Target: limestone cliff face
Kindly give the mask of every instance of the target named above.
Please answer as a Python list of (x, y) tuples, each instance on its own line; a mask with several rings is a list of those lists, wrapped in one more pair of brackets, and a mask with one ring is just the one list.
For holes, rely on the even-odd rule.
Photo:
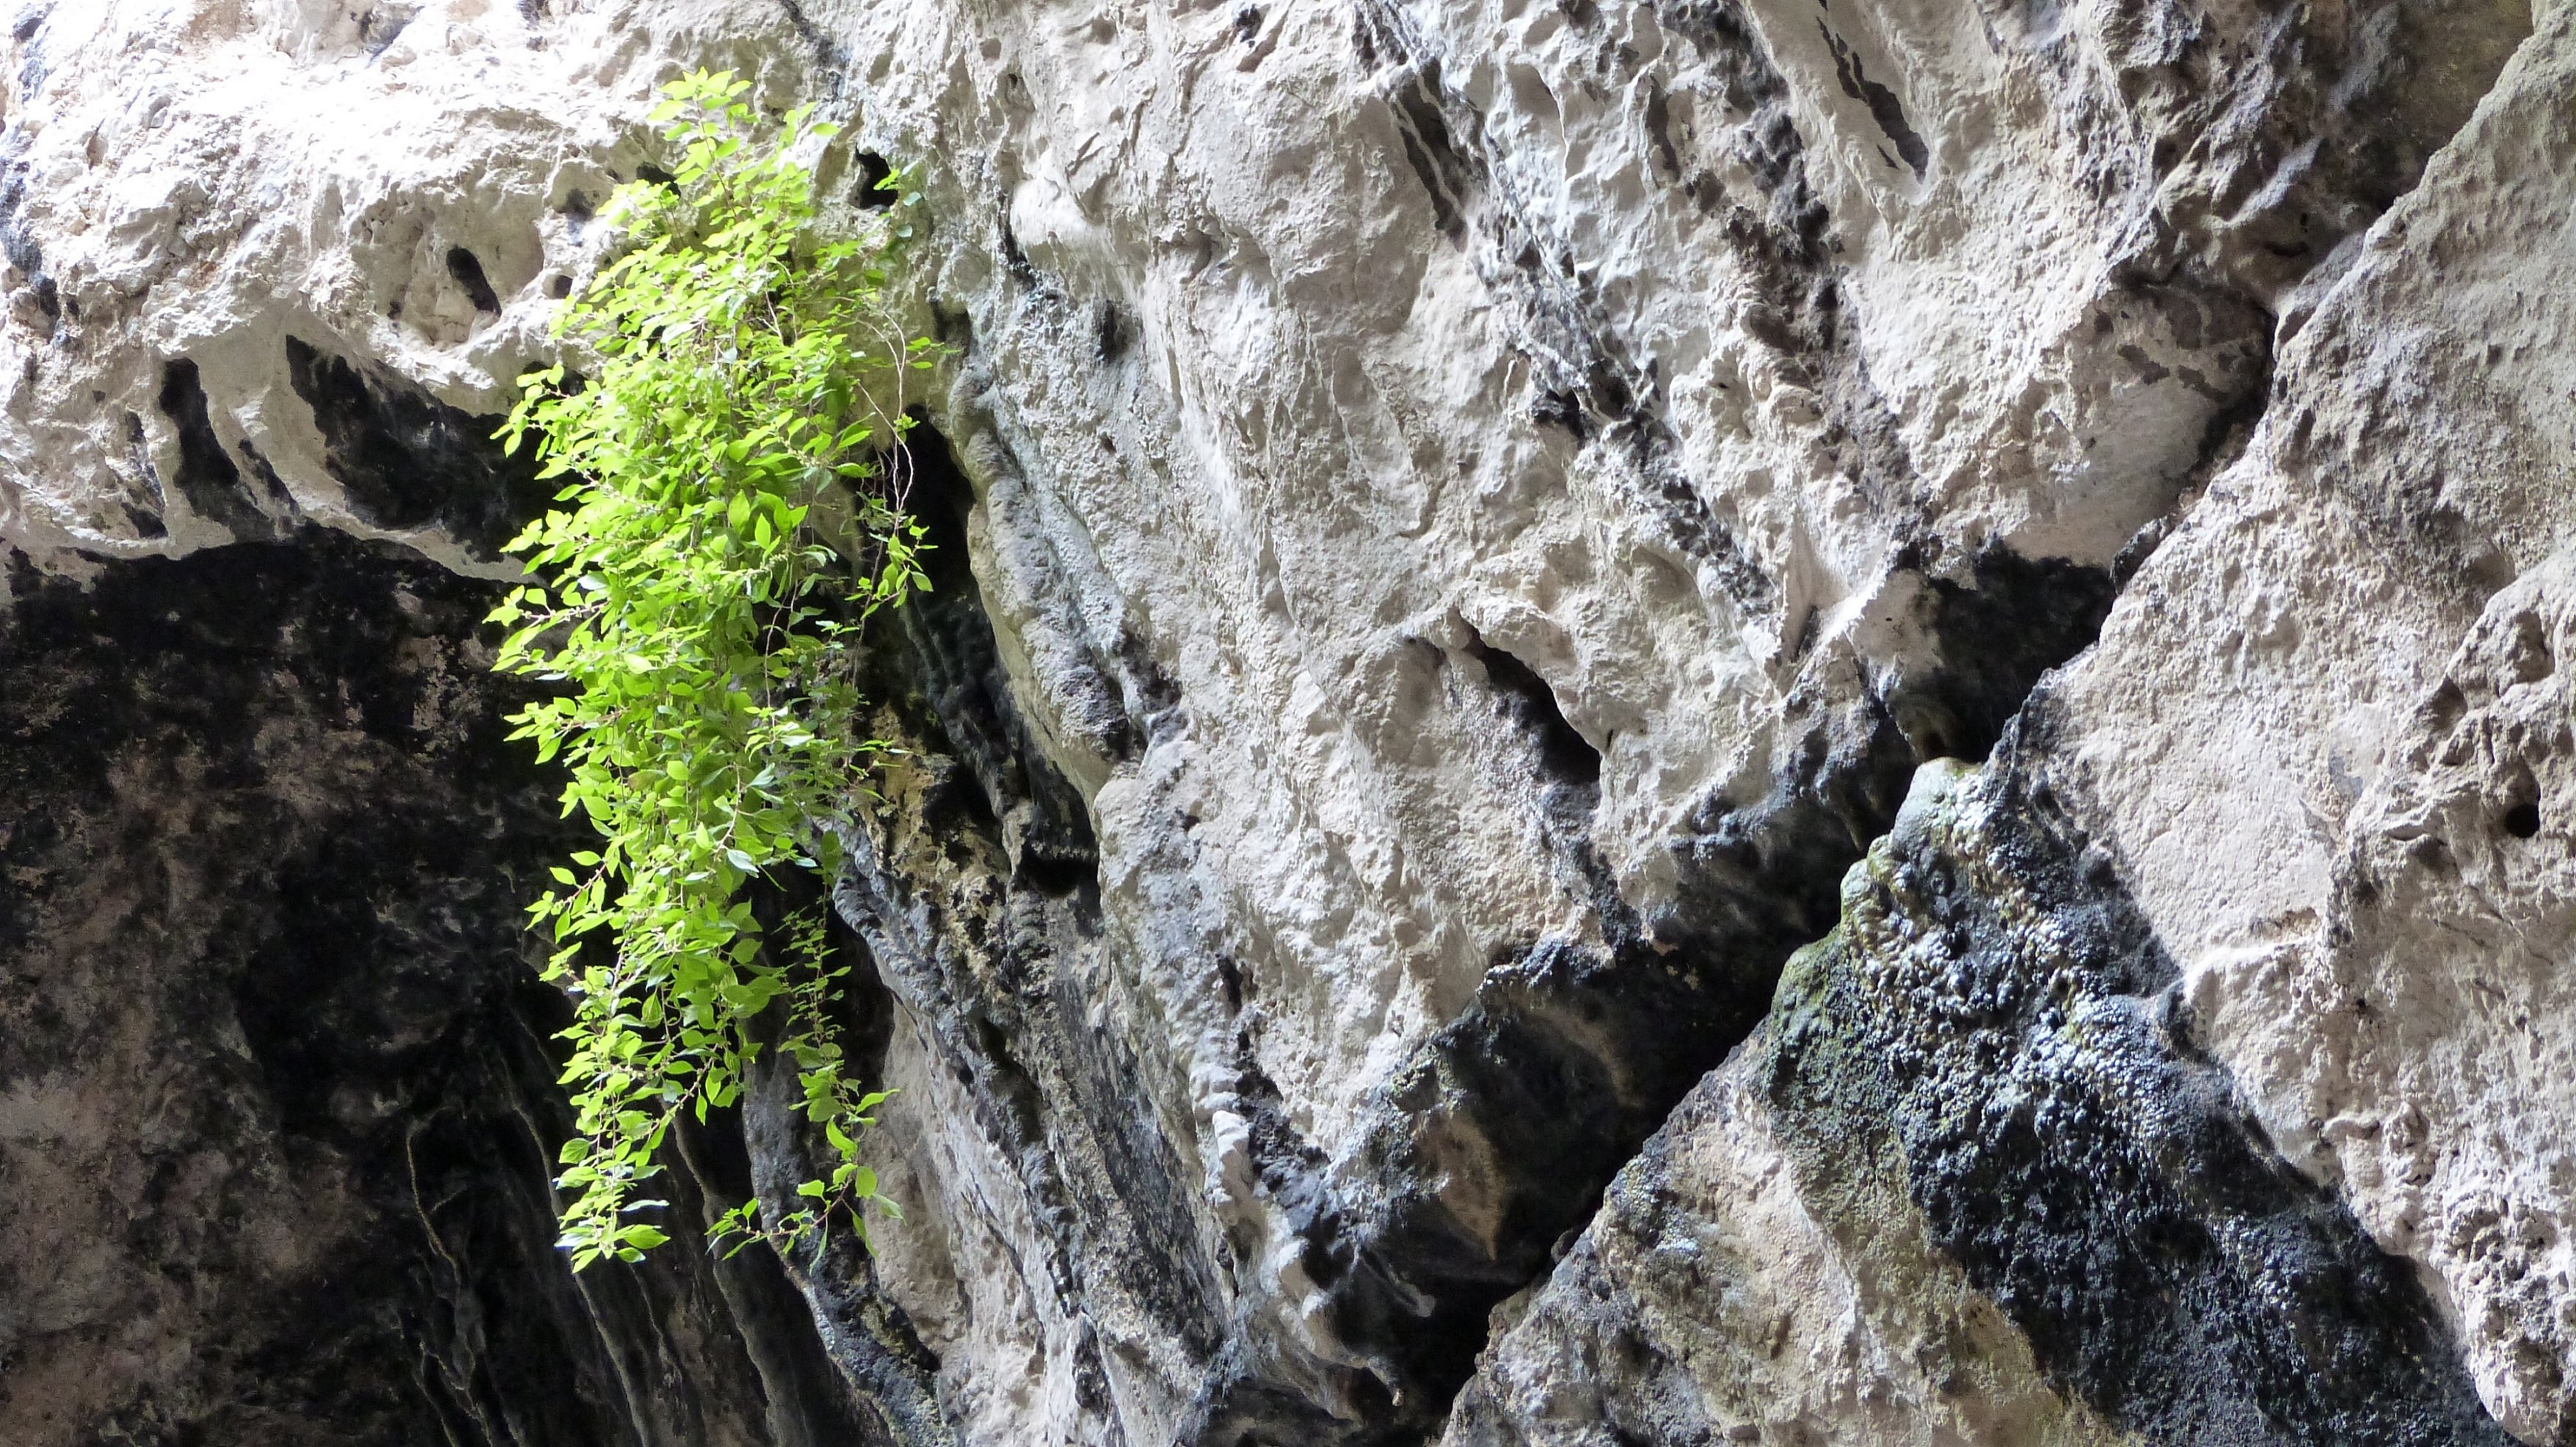
[[(0, 691), (0, 1012), (0, 1440), (1249, 1444), (2576, 1443), (2576, 999), (2576, 738), (2557, 656), (2575, 643), (2576, 10), (2509, 0), (1921, 6), (1907, 0), (976, 5), (805, 0), (61, 0), (14, 16), (1, 147), (0, 533), (12, 548)], [(567, 1277), (548, 1254), (544, 1146), (562, 1126), (515, 910), (562, 835), (543, 780), (501, 743), (475, 625), (501, 533), (541, 499), (487, 435), (556, 298), (600, 256), (599, 201), (651, 161), (651, 87), (704, 64), (853, 121), (835, 190), (905, 164), (925, 189), (907, 304), (952, 350), (911, 448), (938, 587), (876, 636), (867, 683), (905, 756), (879, 780), (834, 900), (869, 964), (846, 1001), (871, 1073), (899, 1090), (874, 1147), (902, 1217), (818, 1260), (705, 1259), (690, 1234), (643, 1269)], [(764, 1093), (674, 1158), (679, 1225), (798, 1178), (806, 1143)]]

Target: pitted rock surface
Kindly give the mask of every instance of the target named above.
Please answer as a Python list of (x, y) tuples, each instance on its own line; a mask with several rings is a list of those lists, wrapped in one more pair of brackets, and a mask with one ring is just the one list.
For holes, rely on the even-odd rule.
[[(32, 1022), (121, 1019), (128, 1055), (63, 1049), (0, 1080), (12, 1196), (42, 1224), (1, 1249), (0, 1360), (0, 1412), (34, 1441), (221, 1440), (242, 1401), (301, 1426), (471, 1442), (688, 1440), (1127, 1444), (2576, 1440), (2570, 1076), (2566, 506), (2576, 408), (2565, 300), (2576, 182), (2569, 9), (2504, 0), (1922, 6), (1910, 0), (966, 5), (949, 0), (61, 0), (18, 7), (0, 44), (0, 535), (15, 552), (8, 839), (12, 1006)], [(947, 347), (909, 452), (938, 586), (871, 636), (872, 728), (905, 748), (849, 820), (850, 1018), (892, 1100), (872, 1145), (900, 1215), (812, 1260), (655, 1265), (612, 1310), (545, 1253), (546, 1010), (510, 928), (526, 881), (566, 841), (543, 778), (510, 761), (473, 616), (542, 488), (488, 439), (561, 298), (607, 254), (606, 196), (657, 165), (652, 87), (698, 65), (742, 71), (766, 109), (812, 102), (851, 127), (821, 158), (837, 223), (895, 166), (918, 184), (901, 304)], [(2041, 995), (1951, 1008), (1944, 984), (1821, 1010), (1811, 947), (1859, 949), (1846, 872), (1881, 867), (1920, 768), (1983, 800), (2044, 780), (2071, 857), (2030, 919), (2004, 884), (1945, 903), (1924, 938), (2041, 991), (2048, 919), (2103, 919), (2157, 962), (2098, 988), (2120, 1108), (2023, 1122), (2011, 1082), (1956, 1060), (2046, 1060)], [(674, 1215), (788, 1188), (810, 1148), (771, 1091), (685, 1148)], [(373, 1319), (336, 1371), (210, 1346), (186, 1323), (318, 1298)], [(217, 1010), (157, 1003), (263, 978), (259, 940), (307, 920), (347, 922), (313, 979)], [(2000, 803), (1901, 845), (1947, 878), (2025, 847)], [(151, 893), (45, 831), (75, 795), (130, 859), (178, 855)], [(157, 691), (126, 714), (45, 711), (111, 657)], [(2069, 1185), (2010, 1152), (2077, 1139), (2140, 1186)], [(388, 1152), (415, 1133), (423, 1193), (488, 1235), (419, 1232)], [(325, 1091), (211, 1084), (240, 1050), (282, 1052)], [(220, 579), (269, 582), (257, 639), (198, 659), (183, 639), (251, 627)], [(76, 1333), (114, 1320), (153, 1340), (74, 1372)], [(83, 1220), (228, 1223), (185, 1250)], [(218, 1153), (165, 1209), (149, 1161)], [(309, 1264), (346, 1250), (377, 1274), (314, 1287)], [(259, 768), (180, 767), (218, 735)], [(74, 1131), (23, 1080), (102, 1112)], [(298, 1342), (307, 1307), (248, 1313)]]

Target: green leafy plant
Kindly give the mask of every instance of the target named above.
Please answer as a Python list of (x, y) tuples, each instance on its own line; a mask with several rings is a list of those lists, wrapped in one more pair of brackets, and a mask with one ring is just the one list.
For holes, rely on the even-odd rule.
[(764, 1229), (754, 1203), (724, 1222), (729, 1233), (795, 1236), (820, 1228), (838, 1206), (860, 1220), (877, 1187), (855, 1139), (883, 1097), (851, 1080), (826, 1007), (838, 977), (818, 905), (764, 932), (748, 897), (758, 881), (838, 868), (835, 820), (887, 745), (858, 736), (852, 654), (867, 619), (924, 586), (922, 529), (906, 516), (902, 475), (875, 460), (901, 429), (906, 374), (933, 364), (928, 343), (905, 336), (883, 296), (885, 262), (906, 235), (902, 208), (834, 237), (819, 222), (814, 165), (833, 129), (802, 109), (765, 128), (732, 75), (699, 71), (669, 85), (654, 115), (679, 158), (669, 183), (624, 186), (607, 213), (622, 247), (559, 311), (556, 333), (585, 353), (586, 383), (557, 365), (530, 372), (501, 435), (514, 452), (532, 434), (544, 477), (565, 479), (555, 508), (508, 544), (538, 580), (512, 589), (491, 617), (508, 630), (495, 667), (560, 685), (510, 718), (519, 737), (570, 768), (563, 808), (585, 814), (603, 843), (574, 855), (530, 912), (554, 944), (547, 972), (575, 1001), (568, 1070), (579, 1133), (564, 1147), (562, 1242), (577, 1268), (610, 1256), (632, 1260), (667, 1236), (640, 1216), (667, 1134), (681, 1114), (733, 1104), (764, 1045), (793, 1063), (808, 1114), (837, 1156), (827, 1178), (804, 1183), (798, 1210)]

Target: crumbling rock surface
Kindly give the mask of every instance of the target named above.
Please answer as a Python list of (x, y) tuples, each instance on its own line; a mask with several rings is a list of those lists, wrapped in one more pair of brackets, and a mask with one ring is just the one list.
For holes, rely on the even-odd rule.
[[(1919, 6), (1782, 0), (1157, 7), (842, 0), (243, 1), (24, 6), (8, 33), (0, 532), (23, 555), (11, 628), (166, 591), (181, 627), (227, 605), (184, 580), (338, 568), (266, 641), (155, 686), (147, 719), (181, 717), (191, 689), (278, 753), (264, 784), (149, 778), (81, 799), (143, 841), (289, 777), (372, 827), (477, 832), (455, 863), (299, 882), (295, 851), (341, 826), (260, 826), (193, 863), (246, 920), (428, 909), (436, 951), (391, 925), (247, 1013), (332, 1103), (330, 1185), (242, 1197), (239, 1234), (370, 1247), (392, 1273), (312, 1287), (301, 1257), (101, 1247), (63, 1320), (126, 1320), (135, 1281), (429, 1324), (349, 1336), (352, 1361), (427, 1342), (439, 1376), (339, 1395), (168, 1326), (168, 1342), (74, 1381), (72, 1338), (16, 1327), (0, 1386), (40, 1442), (80, 1440), (149, 1400), (171, 1424), (285, 1391), (317, 1422), (435, 1420), (455, 1441), (2576, 1443), (2562, 515), (2576, 423), (2566, 9), (2510, 0)], [(519, 882), (563, 844), (542, 781), (493, 743), (470, 582), (540, 497), (487, 435), (549, 311), (610, 245), (598, 208), (620, 180), (653, 173), (652, 84), (686, 65), (734, 66), (764, 106), (812, 102), (853, 123), (823, 159), (845, 220), (894, 165), (916, 180), (903, 304), (950, 348), (903, 460), (932, 530), (935, 590), (871, 635), (872, 730), (904, 750), (840, 822), (863, 1063), (899, 1092), (872, 1140), (896, 1216), (812, 1259), (706, 1263), (573, 1284), (544, 1258), (542, 1144), (560, 1126), (511, 920)], [(179, 897), (66, 904), (20, 942), (25, 1008), (131, 1011), (155, 1060), (221, 1057), (233, 1017), (135, 1002), (261, 976)], [(349, 688), (432, 648), (443, 723), (332, 722), (307, 695), (253, 682), (336, 634), (339, 595), (448, 600), (392, 633), (364, 631), (298, 676)], [(772, 1090), (675, 1161), (687, 1217), (800, 1179), (808, 1143)], [(11, 769), (169, 768), (171, 736), (142, 723), (0, 742)], [(81, 1188), (132, 1212), (142, 1185), (100, 1185), (171, 1142), (303, 1140), (137, 1109)], [(402, 1139), (440, 1145), (426, 1199), (483, 1213), (489, 1245), (408, 1234), (385, 1174)], [(75, 1052), (11, 1067), (100, 1103), (156, 1077)], [(5, 1158), (37, 1219), (74, 1221), (42, 1149)], [(557, 1344), (509, 1354), (466, 1341), (466, 1302)], [(86, 931), (130, 915), (115, 983), (90, 983)]]

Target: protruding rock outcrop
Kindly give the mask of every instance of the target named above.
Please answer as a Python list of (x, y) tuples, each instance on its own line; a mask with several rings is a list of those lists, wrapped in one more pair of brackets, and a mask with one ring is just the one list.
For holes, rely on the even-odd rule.
[[(2568, 14), (2492, 0), (2326, 6), (1635, 3), (969, 7), (800, 0), (445, 0), (415, 5), (28, 5), (10, 30), (0, 201), (0, 533), (16, 551), (0, 767), (28, 781), (0, 890), (15, 1019), (124, 1019), (122, 1054), (61, 1041), (0, 1059), (0, 1181), (34, 1221), (0, 1266), (91, 1315), (0, 1306), (0, 1435), (222, 1434), (243, 1400), (310, 1422), (436, 1424), (455, 1442), (879, 1439), (913, 1443), (2532, 1442), (2571, 1440), (2571, 1011), (2565, 478), (2575, 457)], [(599, 257), (607, 192), (648, 170), (652, 84), (703, 63), (855, 122), (824, 172), (852, 208), (896, 165), (922, 188), (907, 304), (950, 347), (910, 453), (938, 586), (872, 640), (874, 723), (906, 750), (855, 813), (837, 903), (868, 963), (847, 1004), (892, 1102), (875, 1143), (900, 1219), (789, 1270), (669, 1260), (574, 1286), (544, 1259), (545, 1016), (512, 940), (514, 878), (561, 845), (544, 784), (496, 742), (472, 622), (499, 536), (542, 497), (486, 436), (548, 313)], [(324, 1302), (376, 1313), (307, 1371), (170, 1328), (95, 1371), (85, 1322), (248, 1320), (300, 1344)], [(762, 1099), (687, 1143), (684, 1194), (778, 1190), (804, 1147)], [(128, 659), (128, 715), (44, 704), (111, 658)], [(272, 971), (259, 941), (334, 919), (333, 968)], [(188, 1060), (294, 1057), (300, 1086), (215, 1087)], [(274, 1244), (178, 1251), (88, 1217)], [(118, 822), (114, 852), (44, 832), (56, 816)], [(438, 1371), (371, 1377), (407, 1349)]]

